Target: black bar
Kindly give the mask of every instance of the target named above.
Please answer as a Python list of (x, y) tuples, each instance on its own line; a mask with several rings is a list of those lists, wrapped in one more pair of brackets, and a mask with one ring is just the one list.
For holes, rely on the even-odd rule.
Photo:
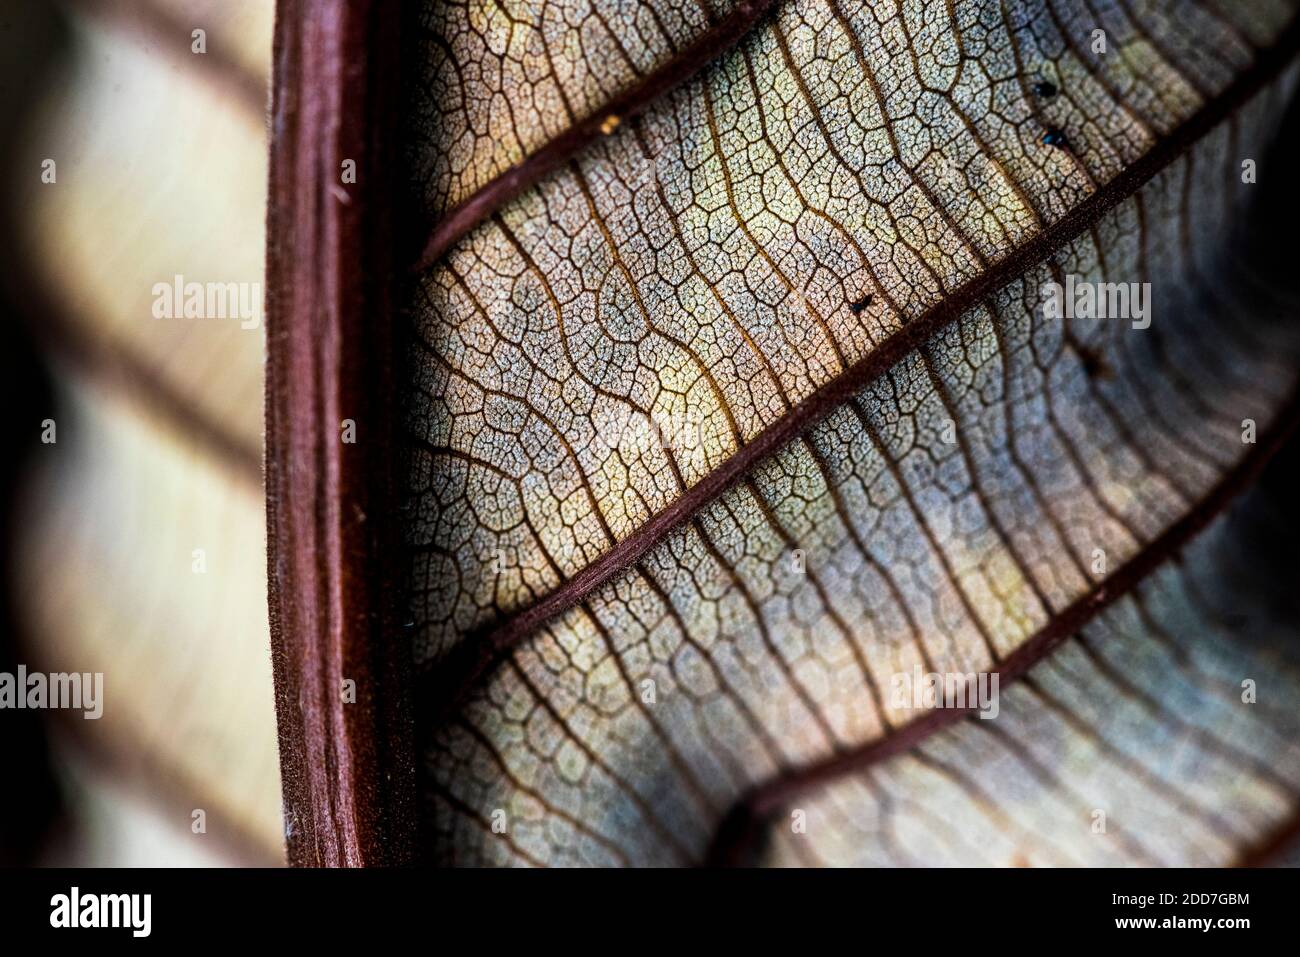
[[(79, 937), (79, 944), (196, 943), (319, 944), (335, 953), (340, 946), (388, 941), (427, 952), (484, 947), (494, 951), (513, 937), (534, 951), (576, 949), (585, 952), (704, 943), (720, 935), (730, 953), (740, 937), (775, 945), (776, 937), (793, 935), (803, 943), (839, 940), (852, 951), (875, 951), (883, 941), (907, 942), (926, 950), (1003, 942), (1040, 946), (1098, 940), (1185, 944), (1196, 938), (1217, 949), (1290, 932), (1298, 914), (1293, 870), (1123, 870), (1026, 871), (1008, 870), (561, 872), (543, 875), (519, 871), (58, 870), (0, 871), (0, 928), (6, 951), (25, 940)], [(131, 911), (120, 897), (102, 912), (119, 911), (119, 927), (52, 927), (52, 921), (67, 920), (74, 886), (84, 915), (100, 911), (103, 894), (149, 894), (148, 937), (135, 935), (143, 926), (143, 896)], [(1119, 926), (1132, 919), (1151, 924)]]

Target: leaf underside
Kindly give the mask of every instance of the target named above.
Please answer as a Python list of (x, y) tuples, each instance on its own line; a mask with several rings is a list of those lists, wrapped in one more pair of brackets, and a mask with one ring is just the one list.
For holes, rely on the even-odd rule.
[[(1292, 812), (1300, 778), (1295, 697), (1300, 691), (1294, 611), (1274, 619), (1235, 562), (1255, 563), (1226, 520), (1213, 527), (1189, 551), (1185, 566), (1167, 565), (1002, 695), (996, 719), (972, 719), (933, 735), (909, 754), (838, 780), (801, 803), (816, 841), (802, 841), (778, 818), (760, 858), (771, 864), (1105, 866), (1234, 863), (1266, 840)], [(1263, 693), (1254, 705), (1243, 704), (1243, 680), (1256, 681)], [(1094, 831), (1098, 811), (1104, 812), (1105, 832)], [(1243, 592), (1256, 603), (1242, 605)]]
[[(415, 659), (423, 671), (422, 808), (428, 857), (450, 863), (593, 864), (1229, 863), (1263, 843), (1295, 813), (1300, 770), (1294, 742), (1297, 674), (1286, 618), (1241, 610), (1239, 530), (1220, 520), (1176, 564), (1169, 561), (1250, 477), (1290, 423), (1298, 349), (1294, 298), (1261, 264), (1255, 243), (1273, 215), (1260, 201), (1293, 86), (1291, 4), (866, 3), (782, 2), (738, 44), (483, 215), (410, 284), (412, 331), (401, 412), (408, 447), (404, 515)], [(728, 12), (648, 2), (615, 13), (597, 1), (581, 20), (540, 9), (533, 24), (437, 3), (422, 16), (410, 97), (409, 178), (433, 223), (579, 122), (668, 69)], [(921, 672), (1001, 672), (1007, 680), (999, 718), (935, 721), (890, 699), (891, 676)], [(1150, 284), (1151, 323), (1045, 315), (1043, 289), (1067, 281)], [(1240, 701), (1245, 678), (1269, 686), (1255, 706)], [(1258, 163), (1260, 183), (1243, 184), (1244, 159)]]

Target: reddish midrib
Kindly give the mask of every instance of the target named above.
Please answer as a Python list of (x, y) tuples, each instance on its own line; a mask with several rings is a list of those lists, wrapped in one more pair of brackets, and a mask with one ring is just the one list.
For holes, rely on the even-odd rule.
[[(408, 648), (397, 641), (393, 588), (396, 533), (392, 398), (393, 324), (372, 319), (392, 315), (392, 132), (396, 127), (397, 23), (382, 0), (281, 0), (277, 20), (267, 256), (267, 492), (269, 612), (282, 776), (290, 863), (333, 866), (405, 863), (414, 856), (417, 827)], [(362, 174), (338, 196), (341, 158), (355, 159)], [(344, 445), (340, 431), (343, 418), (355, 421), (357, 442)], [(342, 681), (355, 681), (356, 701), (344, 702)]]

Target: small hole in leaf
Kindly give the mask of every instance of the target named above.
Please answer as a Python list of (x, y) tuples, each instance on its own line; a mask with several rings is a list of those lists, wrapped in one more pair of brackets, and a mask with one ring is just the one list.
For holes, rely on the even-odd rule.
[(1064, 148), (1067, 146), (1067, 140), (1065, 134), (1058, 129), (1053, 128), (1048, 130), (1043, 134), (1042, 141), (1045, 145)]

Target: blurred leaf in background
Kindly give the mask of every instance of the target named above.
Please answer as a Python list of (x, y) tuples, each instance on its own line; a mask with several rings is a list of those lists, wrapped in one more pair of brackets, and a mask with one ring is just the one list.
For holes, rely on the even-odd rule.
[[(9, 174), (5, 178), (4, 275), (13, 341), (30, 340), (48, 374), (52, 397), (40, 391), (36, 361), (16, 350), (5, 357), (25, 372), (8, 426), (27, 446), (8, 536), (8, 584), (17, 600), (9, 653), (35, 671), (104, 672), (105, 706), (98, 722), (70, 712), (46, 712), (53, 765), (69, 807), (42, 859), (63, 863), (275, 863), (282, 860), (282, 828), (266, 613), (261, 462), (263, 332), (258, 301), (256, 322), (155, 314), (158, 284), (195, 283), (261, 289), (266, 176), (265, 98), (274, 7), (270, 0), (109, 2), (88, 1), (7, 10), (0, 25)], [(20, 791), (30, 805), (50, 805), (51, 785), (37, 786), (39, 731), (28, 729), (32, 787)], [(40, 829), (22, 828), (25, 842), (6, 842), (18, 859), (38, 853)], [(55, 420), (56, 442), (41, 443), (40, 422)], [(5, 821), (36, 822), (35, 811), (14, 810)]]

